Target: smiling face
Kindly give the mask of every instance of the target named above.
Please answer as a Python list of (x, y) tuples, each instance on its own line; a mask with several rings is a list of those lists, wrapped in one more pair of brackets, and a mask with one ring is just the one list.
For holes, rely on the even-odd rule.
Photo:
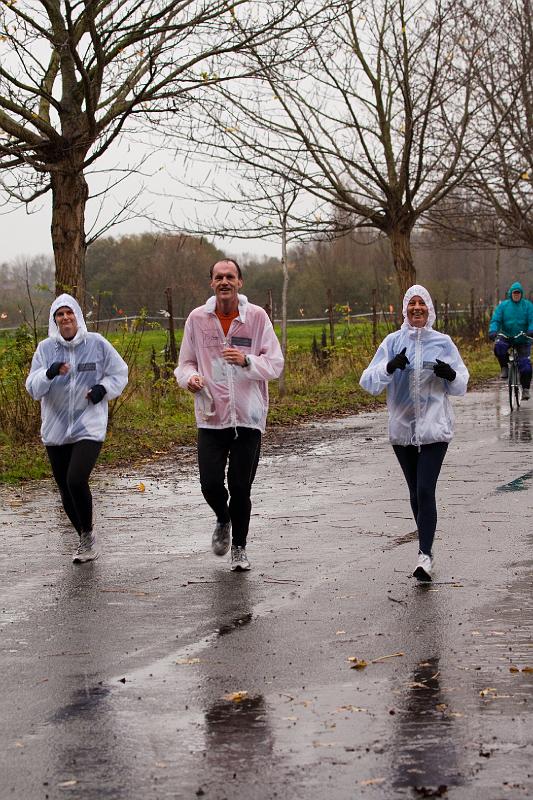
[(71, 340), (76, 334), (78, 330), (78, 326), (75, 315), (73, 310), (67, 306), (62, 306), (54, 313), (54, 319), (61, 335), (66, 340)]
[(238, 292), (244, 283), (239, 277), (237, 266), (232, 261), (220, 261), (215, 264), (212, 271), (211, 287), (215, 294), (217, 305), (227, 310), (238, 309)]
[(415, 295), (409, 299), (407, 310), (407, 318), (410, 325), (414, 327), (424, 327), (428, 320), (429, 310), (424, 300), (419, 295)]

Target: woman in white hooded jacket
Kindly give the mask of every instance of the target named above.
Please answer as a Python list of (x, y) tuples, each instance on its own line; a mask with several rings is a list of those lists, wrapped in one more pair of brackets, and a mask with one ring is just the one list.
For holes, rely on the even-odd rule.
[(374, 396), (386, 389), (389, 417), (389, 437), (409, 487), (410, 501), (419, 536), (419, 554), (414, 576), (423, 581), (430, 581), (434, 563), (432, 549), (437, 520), (435, 493), (438, 478), (448, 445), (453, 435), (453, 413), (448, 395), (465, 395), (469, 374), (456, 347), (449, 336), (433, 330), (432, 326), (436, 318), (433, 303), (428, 291), (420, 285), (413, 285), (406, 293), (403, 300), (404, 322), (399, 330), (388, 335), (381, 344), (371, 362), (361, 376), (360, 385)]
[(92, 498), (88, 481), (101, 449), (106, 434), (108, 415), (108, 401), (119, 396), (128, 382), (128, 366), (109, 342), (98, 333), (88, 333), (80, 306), (70, 294), (62, 294), (55, 299), (50, 308), (48, 338), (40, 342), (34, 355), (26, 387), (32, 398), (41, 402), (41, 434), (61, 496), (64, 510), (81, 538), (73, 560), (76, 564), (91, 561), (98, 556), (96, 537), (93, 531)]

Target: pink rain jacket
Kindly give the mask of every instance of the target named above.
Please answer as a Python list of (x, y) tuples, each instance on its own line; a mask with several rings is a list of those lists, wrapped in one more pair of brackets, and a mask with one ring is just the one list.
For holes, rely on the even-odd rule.
[[(245, 296), (239, 294), (239, 316), (232, 321), (226, 338), (215, 312), (216, 298), (212, 296), (204, 305), (193, 310), (187, 319), (175, 374), (179, 385), (186, 390), (189, 378), (196, 373), (204, 377), (204, 389), (194, 394), (195, 412), (198, 427), (218, 429), (241, 426), (258, 429), (264, 433), (268, 408), (268, 380), (278, 378), (283, 369), (284, 361), (279, 343), (269, 318), (262, 308), (249, 302)], [(224, 346), (236, 347), (249, 357), (250, 365), (245, 367), (229, 364), (221, 357)]]

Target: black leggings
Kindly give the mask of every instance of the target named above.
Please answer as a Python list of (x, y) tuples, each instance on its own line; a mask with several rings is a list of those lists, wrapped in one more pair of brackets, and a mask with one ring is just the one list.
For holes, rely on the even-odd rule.
[[(234, 545), (245, 547), (248, 533), (251, 510), (251, 487), (254, 480), (259, 459), (261, 443), (261, 432), (256, 429), (237, 427), (237, 433), (234, 428), (216, 429), (199, 428), (198, 433), (198, 459), (201, 487), (204, 498), (216, 515), (218, 521), (224, 523), (232, 520), (232, 540)], [(228, 463), (228, 489), (225, 486), (225, 471)], [(230, 499), (228, 507), (228, 490)]]
[(419, 548), (422, 553), (431, 555), (432, 548), (437, 522), (437, 513), (435, 495), (437, 481), (448, 446), (447, 442), (439, 442), (420, 446), (420, 452), (416, 446), (404, 446), (392, 445), (403, 472), (409, 488), (411, 507), (418, 530), (419, 542)]
[(102, 447), (102, 442), (90, 440), (82, 440), (72, 444), (46, 447), (55, 480), (59, 489), (64, 510), (78, 533), (91, 531), (93, 526), (92, 515), (92, 497), (88, 481)]

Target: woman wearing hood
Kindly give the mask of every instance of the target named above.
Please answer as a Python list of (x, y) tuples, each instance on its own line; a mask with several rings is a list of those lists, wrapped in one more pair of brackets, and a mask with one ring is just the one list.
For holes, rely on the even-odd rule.
[(432, 326), (436, 318), (433, 303), (428, 291), (420, 285), (415, 285), (407, 290), (403, 300), (404, 322), (399, 330), (388, 335), (381, 344), (371, 362), (361, 375), (360, 386), (373, 395), (378, 395), (386, 388), (389, 417), (389, 437), (409, 487), (410, 501), (418, 531), (419, 543), (418, 561), (413, 575), (421, 581), (430, 581), (434, 562), (432, 550), (437, 520), (435, 493), (438, 476), (450, 441), (453, 435), (453, 413), (448, 395), (465, 395), (469, 374), (456, 347), (449, 336), (433, 330)]
[(88, 332), (80, 306), (70, 294), (60, 294), (50, 307), (48, 337), (40, 342), (34, 355), (26, 387), (32, 398), (41, 402), (41, 437), (46, 448), (65, 512), (80, 536), (78, 548), (73, 558), (74, 564), (94, 560), (98, 555), (96, 536), (93, 530), (92, 499), (88, 481), (101, 449), (106, 434), (108, 417), (108, 401), (118, 397), (126, 386), (128, 378), (128, 367), (113, 346), (98, 333)]
[[(524, 296), (524, 291), (521, 283), (517, 281), (512, 284), (507, 293), (507, 299), (499, 303), (492, 316), (489, 326), (489, 338), (495, 342), (494, 352), (501, 368), (500, 377), (505, 380), (508, 376), (508, 352), (510, 344), (509, 339), (514, 339), (518, 354), (518, 365), (522, 390), (522, 400), (529, 400), (532, 375), (532, 367), (530, 359), (531, 343), (523, 334), (533, 338), (533, 303)], [(502, 334), (504, 338), (500, 338), (498, 334)]]

